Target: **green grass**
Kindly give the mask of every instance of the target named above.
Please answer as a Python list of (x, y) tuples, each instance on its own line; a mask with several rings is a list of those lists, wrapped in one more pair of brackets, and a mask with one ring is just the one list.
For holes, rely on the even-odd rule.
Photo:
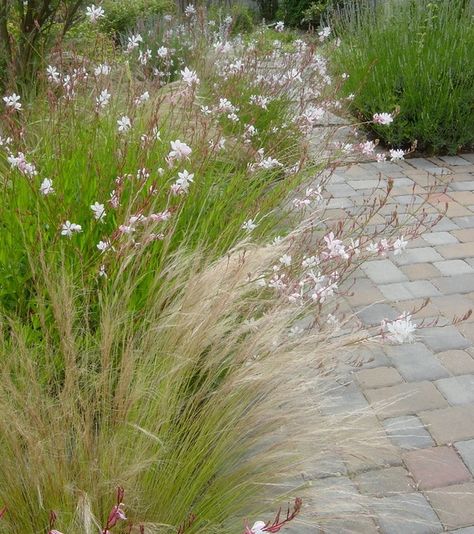
[(455, 153), (463, 149), (472, 149), (474, 142), (474, 63), (471, 56), (474, 45), (474, 16), (468, 2), (461, 0), (409, 0), (398, 2), (380, 2), (378, 9), (374, 10), (371, 2), (348, 2), (346, 9), (335, 13), (332, 22), (343, 43), (334, 56), (334, 68), (351, 76), (344, 86), (344, 95), (355, 93), (351, 109), (362, 120), (370, 120), (375, 112), (399, 110), (399, 114), (390, 127), (370, 125), (373, 134), (392, 147), (407, 147), (416, 140), (420, 150), (432, 153)]

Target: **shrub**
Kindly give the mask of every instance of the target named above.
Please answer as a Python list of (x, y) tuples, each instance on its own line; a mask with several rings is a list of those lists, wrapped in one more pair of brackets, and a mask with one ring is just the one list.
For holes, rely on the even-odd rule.
[(81, 7), (85, 4), (85, 0), (61, 0), (53, 3), (48, 0), (41, 0), (37, 2), (3, 2), (0, 6), (0, 67), (0, 88), (7, 83), (26, 84), (31, 81), (37, 69), (42, 65), (42, 61), (50, 48), (54, 37), (62, 38), (71, 28), (77, 20)]
[(118, 39), (132, 31), (138, 22), (153, 18), (157, 15), (173, 12), (176, 4), (171, 0), (107, 0), (103, 4), (105, 15), (101, 22), (101, 28), (107, 33)]
[(474, 140), (474, 63), (471, 58), (474, 42), (474, 18), (469, 4), (462, 0), (418, 0), (379, 5), (374, 11), (372, 2), (353, 4), (332, 18), (343, 43), (334, 57), (335, 69), (349, 73), (350, 77), (344, 88), (345, 94), (355, 93), (351, 109), (364, 121), (370, 119), (375, 112), (400, 109), (398, 117), (389, 128), (371, 125), (374, 134), (388, 144), (395, 147), (406, 147), (415, 140), (423, 151), (455, 154), (459, 149), (472, 147)]

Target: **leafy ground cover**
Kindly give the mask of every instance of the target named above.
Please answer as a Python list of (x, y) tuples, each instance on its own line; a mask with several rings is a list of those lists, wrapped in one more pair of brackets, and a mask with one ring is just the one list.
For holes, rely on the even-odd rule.
[(348, 2), (344, 8), (334, 11), (331, 23), (342, 40), (341, 47), (336, 49), (335, 64), (338, 71), (350, 75), (344, 87), (344, 95), (353, 95), (352, 110), (363, 122), (369, 120), (381, 107), (398, 113), (397, 120), (387, 128), (371, 123), (369, 128), (377, 138), (395, 149), (407, 149), (415, 140), (420, 151), (455, 154), (459, 150), (472, 148), (474, 141), (474, 64), (472, 60), (472, 51), (474, 44), (474, 17), (470, 3), (462, 0), (446, 0), (377, 3), (377, 9), (372, 2)]

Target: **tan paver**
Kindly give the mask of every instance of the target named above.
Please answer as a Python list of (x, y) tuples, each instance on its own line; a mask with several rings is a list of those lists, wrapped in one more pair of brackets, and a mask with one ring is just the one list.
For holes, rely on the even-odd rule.
[(402, 377), (396, 369), (392, 367), (377, 367), (375, 368), (362, 370), (357, 372), (356, 376), (360, 386), (364, 389), (378, 388), (382, 387), (391, 386), (403, 382)]
[(390, 417), (395, 417), (403, 415), (409, 415), (431, 409), (447, 407), (448, 403), (432, 383), (427, 381), (422, 382), (408, 383), (404, 383), (394, 386), (368, 390), (365, 393), (367, 398), (379, 416), (384, 419)]
[(474, 373), (474, 359), (466, 351), (460, 350), (451, 350), (439, 353), (436, 356), (447, 370), (454, 375), (461, 375)]
[(470, 439), (474, 439), (474, 408), (470, 405), (459, 406), (444, 408), (436, 410), (426, 411), (419, 413), (419, 416), (436, 442), (440, 444), (452, 443), (458, 441)]

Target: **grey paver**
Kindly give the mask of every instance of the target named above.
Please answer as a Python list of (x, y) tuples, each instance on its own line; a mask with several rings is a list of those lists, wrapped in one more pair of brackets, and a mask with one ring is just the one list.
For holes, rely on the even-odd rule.
[(474, 403), (474, 374), (470, 375), (464, 375), (441, 379), (436, 381), (435, 383), (437, 387), (448, 401), (451, 405), (459, 405), (463, 404)]
[(386, 419), (383, 424), (387, 434), (393, 443), (403, 449), (408, 450), (420, 448), (431, 447), (435, 445), (433, 440), (421, 421), (417, 416), (402, 416), (400, 417)]
[(454, 181), (451, 185), (450, 183), (450, 188), (454, 190), (455, 191), (474, 191), (474, 181), (460, 181), (458, 182)]
[(471, 440), (461, 441), (454, 444), (461, 457), (468, 468), (473, 475), (474, 473), (474, 439)]
[(383, 534), (440, 534), (443, 530), (441, 523), (430, 505), (424, 496), (419, 493), (408, 493), (408, 494), (385, 497), (374, 502), (374, 509)]
[(459, 331), (455, 326), (448, 326), (444, 327), (438, 327), (424, 328), (422, 331), (420, 336), (429, 348), (435, 352), (440, 352), (452, 349), (463, 349), (469, 347), (471, 344)]
[(422, 238), (428, 243), (434, 246), (445, 244), (456, 243), (459, 241), (452, 234), (446, 231), (436, 231), (434, 232), (427, 232), (422, 235)]
[(400, 314), (396, 309), (384, 303), (378, 303), (373, 305), (365, 307), (357, 311), (357, 315), (362, 322), (367, 325), (373, 325), (380, 324), (381, 320), (385, 319), (389, 320), (393, 320), (397, 318)]
[(460, 294), (468, 293), (474, 291), (474, 274), (465, 274), (452, 277), (444, 277), (438, 278), (431, 280), (432, 282), (442, 293), (447, 294), (459, 293)]
[(413, 298), (412, 294), (409, 290), (404, 283), (392, 283), (390, 284), (379, 285), (378, 288), (382, 293), (385, 298), (391, 301), (408, 300)]
[(368, 405), (367, 401), (362, 393), (355, 383), (349, 383), (349, 384), (336, 387), (327, 393), (326, 403), (321, 406), (322, 412), (326, 414), (350, 413), (359, 410), (365, 409)]
[(440, 159), (450, 166), (465, 166), (470, 165), (470, 162), (463, 158), (458, 156), (441, 156)]
[(405, 283), (405, 288), (411, 293), (413, 298), (421, 298), (434, 297), (440, 295), (439, 291), (430, 281), (424, 280), (418, 280)]
[(468, 216), (454, 217), (452, 218), (452, 222), (460, 228), (473, 228), (474, 226), (474, 215), (466, 215)]
[(414, 481), (409, 475), (408, 471), (403, 467), (389, 467), (391, 468), (372, 470), (355, 476), (353, 480), (363, 494), (379, 497), (404, 493), (414, 491)]
[(427, 380), (435, 380), (449, 376), (448, 372), (440, 363), (430, 350), (422, 343), (415, 343), (387, 347), (386, 350), (390, 360), (400, 373), (407, 381), (412, 382)]
[(440, 262), (434, 262), (433, 265), (445, 276), (456, 276), (456, 275), (472, 273), (474, 272), (474, 268), (470, 265), (464, 261), (459, 259), (457, 260), (447, 260)]
[(406, 250), (403, 254), (394, 257), (394, 262), (398, 265), (406, 265), (415, 263), (419, 263), (441, 261), (444, 259), (434, 248), (428, 247), (420, 247)]
[(363, 264), (362, 268), (369, 278), (374, 282), (378, 284), (384, 284), (407, 281), (408, 279), (404, 273), (391, 261), (386, 259), (375, 261), (370, 261)]

